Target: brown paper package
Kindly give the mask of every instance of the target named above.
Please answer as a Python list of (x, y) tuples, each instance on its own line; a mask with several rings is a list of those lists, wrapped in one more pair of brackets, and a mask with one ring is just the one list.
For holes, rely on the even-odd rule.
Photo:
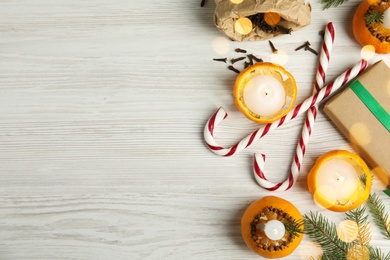
[[(389, 185), (390, 173), (390, 133), (371, 112), (353, 91), (348, 86), (345, 90), (330, 99), (325, 105), (323, 110), (325, 113), (350, 142), (355, 145), (363, 158), (372, 168), (375, 174), (385, 185)], [(389, 114), (390, 112), (390, 69), (383, 61), (379, 61), (372, 66), (367, 71), (357, 78), (361, 83)]]
[(259, 13), (272, 12), (279, 13), (282, 19), (280, 25), (289, 28), (293, 31), (297, 30), (309, 24), (311, 20), (311, 8), (310, 4), (305, 5), (304, 0), (245, 0), (238, 4), (236, 4), (229, 0), (215, 0), (216, 6), (214, 13), (214, 22), (217, 28), (233, 40), (238, 41), (255, 41), (268, 39), (280, 35), (280, 33), (268, 33), (263, 31), (256, 27), (248, 34), (244, 35), (235, 32), (234, 27), (234, 23), (238, 18), (251, 16)]

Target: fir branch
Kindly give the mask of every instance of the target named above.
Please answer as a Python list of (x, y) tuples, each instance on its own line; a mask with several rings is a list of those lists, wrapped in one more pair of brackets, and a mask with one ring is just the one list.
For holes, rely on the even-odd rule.
[(370, 260), (390, 260), (390, 251), (386, 256), (381, 250), (381, 249), (374, 247), (370, 246), (368, 247), (370, 254)]
[(309, 235), (316, 242), (322, 247), (324, 254), (321, 259), (334, 259), (341, 260), (345, 259), (350, 246), (346, 243), (340, 240), (337, 234), (337, 230), (336, 226), (334, 222), (329, 223), (327, 219), (323, 216), (317, 212), (315, 213), (311, 212), (307, 215), (304, 215), (305, 233)]
[(367, 201), (367, 204), (373, 216), (374, 223), (378, 226), (381, 231), (382, 234), (385, 238), (390, 240), (390, 222), (389, 215), (386, 211), (385, 207), (382, 200), (374, 193), (369, 195), (369, 197)]
[(299, 234), (305, 233), (304, 232), (302, 228), (304, 225), (303, 219), (299, 219), (301, 220), (295, 220), (291, 222), (290, 221), (286, 222), (283, 223), (287, 232), (288, 232), (294, 236), (297, 236)]
[(369, 223), (367, 222), (368, 216), (369, 215), (365, 214), (366, 208), (362, 206), (361, 206), (357, 208), (346, 212), (346, 218), (344, 219), (349, 220), (355, 222), (357, 225), (357, 240), (356, 242), (363, 248), (369, 244), (371, 240), (371, 236), (370, 227)]
[(381, 12), (377, 10), (368, 10), (364, 18), (366, 23), (368, 24), (377, 23), (381, 23), (383, 22), (384, 14)]
[(336, 7), (343, 4), (344, 3), (345, 3), (349, 0), (321, 0), (321, 3), (324, 4), (323, 10), (324, 8), (324, 10), (329, 8), (332, 7)]
[(359, 177), (360, 180), (364, 187), (365, 188), (366, 188), (367, 178), (367, 176), (365, 174), (361, 174)]

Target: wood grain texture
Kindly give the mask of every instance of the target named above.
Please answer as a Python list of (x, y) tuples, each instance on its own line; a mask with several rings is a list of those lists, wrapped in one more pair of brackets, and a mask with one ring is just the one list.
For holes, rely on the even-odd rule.
[[(151, 1), (53, 0), (19, 1), (1, 0), (0, 6), (0, 259), (260, 259), (247, 249), (241, 238), (239, 224), (244, 209), (257, 198), (272, 194), (285, 198), (297, 205), (303, 214), (315, 209), (336, 221), (342, 221), (343, 215), (323, 210), (316, 206), (306, 188), (306, 175), (317, 157), (327, 151), (340, 148), (353, 149), (322, 113), (318, 117), (297, 184), (288, 192), (270, 193), (257, 186), (252, 175), (252, 158), (254, 150), (267, 153), (267, 173), (271, 180), (282, 181), (287, 175), (303, 119), (299, 118), (269, 135), (242, 153), (230, 158), (221, 158), (211, 153), (204, 144), (202, 131), (207, 120), (220, 105), (229, 111), (229, 118), (215, 131), (220, 144), (231, 145), (258, 127), (243, 116), (234, 106), (231, 88), (236, 75), (226, 69), (225, 64), (212, 61), (216, 57), (235, 57), (234, 48), (241, 47), (271, 62), (271, 52), (267, 42), (227, 42), (227, 52), (219, 54), (223, 46), (217, 44), (216, 39), (225, 38), (213, 25), (213, 0), (200, 9), (200, 1)], [(327, 79), (332, 79), (360, 59), (360, 48), (354, 40), (350, 29), (352, 14), (359, 1), (353, 0), (336, 9), (323, 11), (320, 2), (312, 2), (312, 23), (307, 27), (290, 35), (273, 39), (273, 43), (288, 54), (289, 61), (285, 66), (296, 78), (299, 90), (298, 103), (310, 95), (316, 68), (317, 57), (306, 51), (294, 52), (296, 47), (308, 39), (317, 50), (321, 45), (321, 38), (318, 34), (330, 20), (334, 22), (337, 33)], [(320, 251), (306, 238), (289, 259), (306, 259)], [(382, 239), (377, 229), (373, 228), (373, 244), (388, 252), (390, 243)], [(390, 65), (389, 56), (376, 54), (370, 63), (383, 58)], [(384, 188), (376, 180), (373, 189)], [(389, 198), (382, 196), (389, 211)]]

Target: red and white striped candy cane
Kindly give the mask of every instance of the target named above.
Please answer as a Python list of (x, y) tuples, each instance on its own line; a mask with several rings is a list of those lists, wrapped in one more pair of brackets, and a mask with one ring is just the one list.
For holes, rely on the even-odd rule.
[(367, 60), (362, 60), (347, 70), (333, 81), (327, 85), (318, 92), (310, 97), (290, 111), (283, 117), (276, 121), (265, 125), (247, 136), (237, 143), (228, 148), (224, 148), (217, 143), (213, 135), (216, 126), (227, 117), (226, 111), (221, 107), (212, 115), (206, 124), (204, 130), (204, 138), (209, 149), (217, 155), (226, 156), (231, 156), (243, 150), (268, 133), (272, 130), (277, 128), (285, 123), (290, 121), (300, 114), (308, 110), (309, 108), (318, 103), (330, 95), (335, 91), (345, 84), (352, 78), (362, 73), (367, 67)]
[[(265, 178), (264, 171), (264, 165), (265, 155), (258, 156), (260, 155), (255, 154), (254, 161), (254, 176), (259, 185), (269, 190), (273, 191), (288, 190), (294, 185), (298, 177), (309, 139), (316, 119), (318, 108), (318, 104), (317, 104), (309, 108), (302, 130), (301, 136), (297, 145), (296, 151), (288, 177), (284, 182), (278, 183), (269, 181)], [(316, 74), (316, 79), (313, 93), (318, 92), (323, 87), (330, 59), (330, 54), (333, 46), (335, 35), (335, 29), (332, 23), (328, 23), (325, 29), (325, 33)]]

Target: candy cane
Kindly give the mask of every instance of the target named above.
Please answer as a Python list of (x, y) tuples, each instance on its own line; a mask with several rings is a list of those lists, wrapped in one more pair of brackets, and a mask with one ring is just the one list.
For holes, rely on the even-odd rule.
[[(264, 167), (265, 155), (261, 155), (255, 154), (254, 163), (254, 176), (259, 185), (269, 190), (273, 191), (288, 190), (294, 185), (298, 177), (305, 152), (316, 119), (318, 108), (318, 103), (309, 109), (302, 129), (302, 133), (296, 148), (296, 153), (294, 157), (288, 177), (284, 182), (279, 183), (275, 183), (267, 180), (264, 174)], [(314, 85), (314, 93), (318, 92), (323, 87), (329, 63), (331, 51), (334, 43), (335, 31), (334, 27), (332, 23), (328, 23), (326, 27), (319, 61), (316, 76), (316, 81)]]
[(204, 138), (209, 149), (217, 155), (226, 156), (231, 156), (243, 150), (268, 133), (273, 130), (295, 118), (295, 117), (304, 112), (330, 95), (335, 91), (345, 84), (352, 78), (362, 73), (367, 68), (367, 61), (363, 59), (352, 67), (336, 78), (335, 80), (328, 84), (318, 92), (310, 97), (290, 111), (286, 115), (274, 122), (265, 125), (244, 138), (234, 145), (228, 148), (224, 148), (217, 143), (214, 137), (214, 131), (216, 126), (228, 116), (226, 112), (221, 106), (206, 123), (204, 130)]

